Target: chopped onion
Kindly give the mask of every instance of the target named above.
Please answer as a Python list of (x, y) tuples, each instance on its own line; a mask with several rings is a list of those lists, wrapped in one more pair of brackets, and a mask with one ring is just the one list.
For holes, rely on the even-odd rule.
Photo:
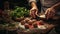
[(41, 15), (38, 17), (45, 18), (45, 15)]

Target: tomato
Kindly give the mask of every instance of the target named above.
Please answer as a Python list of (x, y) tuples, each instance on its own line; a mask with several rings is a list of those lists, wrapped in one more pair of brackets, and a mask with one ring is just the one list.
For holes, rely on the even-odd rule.
[(27, 24), (32, 25), (33, 23), (33, 21), (31, 20), (27, 22), (29, 23)]
[(43, 25), (43, 23), (39, 21), (35, 22), (38, 24), (36, 25)]
[(34, 28), (37, 28), (37, 24), (35, 23), (33, 24)]
[(29, 25), (27, 24), (25, 24), (25, 28), (28, 29), (29, 29)]
[(33, 25), (29, 25), (29, 29), (33, 29), (34, 28)]

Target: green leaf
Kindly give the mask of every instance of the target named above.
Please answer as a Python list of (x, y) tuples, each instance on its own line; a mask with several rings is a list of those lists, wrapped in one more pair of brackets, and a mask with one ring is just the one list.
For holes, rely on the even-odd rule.
[(28, 10), (24, 7), (20, 7), (16, 6), (15, 9), (11, 14), (12, 16), (17, 17), (21, 17), (29, 15), (29, 10)]

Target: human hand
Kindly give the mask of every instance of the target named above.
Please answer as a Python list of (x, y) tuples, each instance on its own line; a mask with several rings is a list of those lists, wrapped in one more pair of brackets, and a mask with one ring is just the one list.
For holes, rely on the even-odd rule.
[(30, 11), (30, 16), (34, 18), (36, 18), (36, 13), (37, 15), (38, 9), (35, 7), (33, 7)]
[(45, 13), (47, 19), (52, 18), (53, 18), (55, 14), (55, 10), (52, 8), (48, 8)]

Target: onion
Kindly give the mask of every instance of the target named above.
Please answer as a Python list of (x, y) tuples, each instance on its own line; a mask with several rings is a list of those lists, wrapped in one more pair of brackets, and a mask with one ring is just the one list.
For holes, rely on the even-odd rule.
[(40, 15), (41, 18), (45, 18), (45, 15)]

